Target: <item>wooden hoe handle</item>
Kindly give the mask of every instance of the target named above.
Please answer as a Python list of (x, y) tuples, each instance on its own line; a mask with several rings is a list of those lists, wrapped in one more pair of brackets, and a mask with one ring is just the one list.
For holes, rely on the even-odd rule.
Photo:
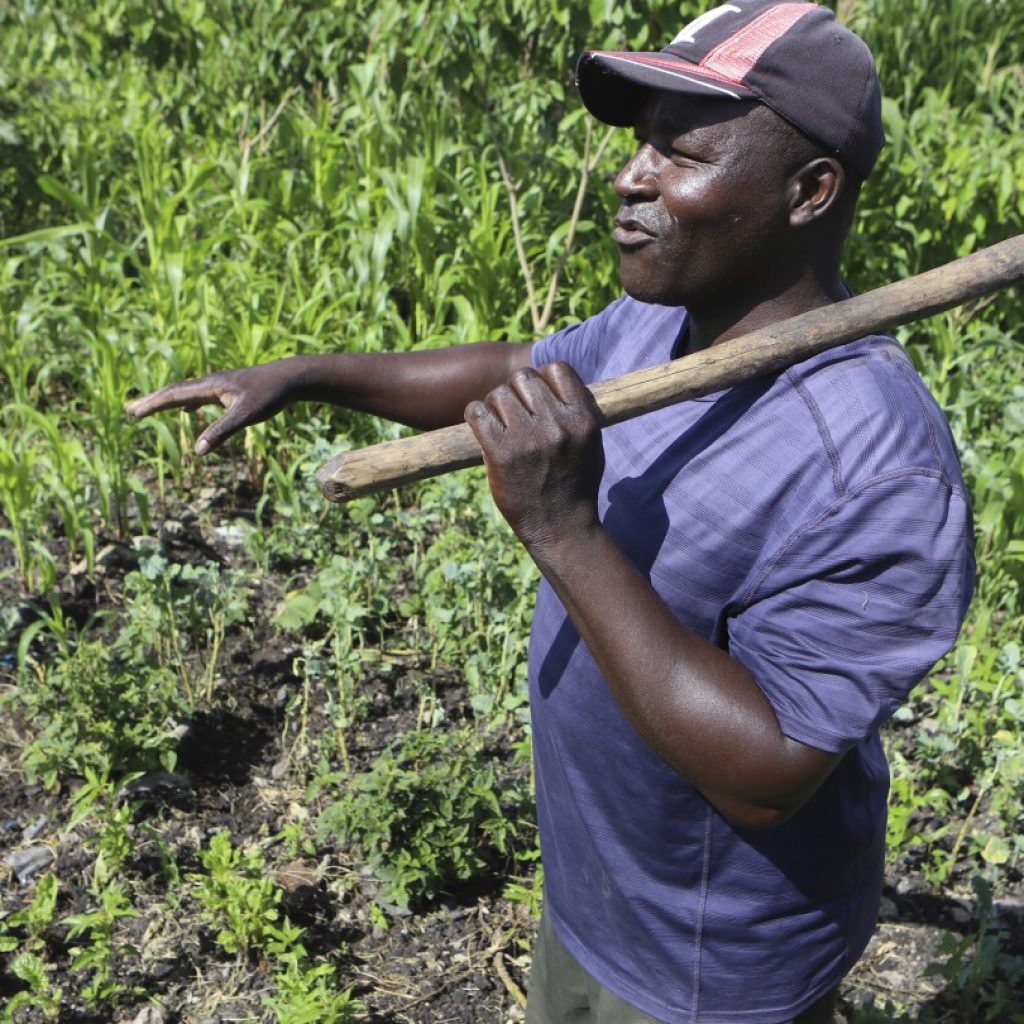
[[(927, 272), (828, 306), (821, 307), (671, 362), (597, 383), (591, 387), (601, 415), (602, 427), (686, 400), (727, 388), (785, 368), (829, 348), (926, 317), (1024, 280), (1024, 235), (1019, 235)], [(468, 425), (461, 424), (336, 455), (316, 474), (326, 499), (339, 502), (481, 463), (481, 452)]]

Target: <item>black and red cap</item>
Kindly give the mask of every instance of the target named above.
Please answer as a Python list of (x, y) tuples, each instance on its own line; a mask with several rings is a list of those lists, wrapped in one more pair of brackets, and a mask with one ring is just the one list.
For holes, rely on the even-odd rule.
[(585, 106), (599, 119), (611, 125), (630, 126), (650, 90), (668, 91), (695, 97), (761, 101), (867, 178), (885, 141), (881, 121), (881, 92), (872, 52), (861, 39), (838, 22), (832, 10), (814, 3), (788, 0), (733, 0), (704, 13), (689, 24), (660, 52), (587, 51), (577, 65), (576, 82)]

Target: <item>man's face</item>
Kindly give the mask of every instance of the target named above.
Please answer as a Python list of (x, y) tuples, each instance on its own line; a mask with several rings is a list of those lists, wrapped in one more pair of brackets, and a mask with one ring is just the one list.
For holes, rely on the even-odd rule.
[(725, 101), (699, 102), (656, 92), (634, 125), (639, 148), (617, 177), (614, 188), (623, 201), (612, 237), (620, 247), (620, 276), (625, 291), (642, 302), (699, 307), (748, 290), (762, 291), (776, 279), (789, 214), (785, 200), (785, 160), (769, 120), (775, 116), (760, 104)]

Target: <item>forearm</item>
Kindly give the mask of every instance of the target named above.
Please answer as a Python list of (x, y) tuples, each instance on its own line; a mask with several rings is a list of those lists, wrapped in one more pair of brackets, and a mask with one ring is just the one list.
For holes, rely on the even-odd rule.
[(699, 790), (727, 818), (741, 827), (755, 828), (779, 823), (804, 804), (840, 759), (785, 737), (770, 703), (745, 668), (725, 652), (684, 627), (598, 523), (551, 544), (534, 547), (532, 555), (562, 601), (627, 718), (652, 749)]
[(530, 366), (532, 345), (486, 342), (439, 350), (412, 352), (296, 356), (244, 368), (215, 371), (201, 378), (174, 383), (126, 403), (126, 413), (137, 419), (172, 408), (196, 409), (217, 403), (227, 411), (204, 430), (194, 448), (202, 457), (246, 427), (264, 421), (296, 401), (319, 401), (342, 405), (427, 430), (461, 422), (467, 404), (506, 381), (515, 368)]
[(781, 822), (809, 799), (840, 758), (785, 737), (774, 711), (754, 679), (737, 660), (683, 626), (644, 577), (632, 565), (597, 518), (597, 496), (605, 465), (594, 399), (570, 366), (554, 362), (536, 372), (524, 370), (466, 411), (466, 419), (480, 442), (495, 502), (555, 590), (588, 647), (617, 702), (640, 736), (674, 769), (698, 788), (725, 817), (740, 827), (757, 828)]
[(504, 382), (517, 367), (529, 365), (531, 345), (500, 342), (483, 342), (453, 348), (395, 353), (346, 353), (296, 356), (287, 361), (292, 381), (292, 400), (325, 402), (384, 417), (420, 429), (433, 429), (461, 422), (466, 405)]

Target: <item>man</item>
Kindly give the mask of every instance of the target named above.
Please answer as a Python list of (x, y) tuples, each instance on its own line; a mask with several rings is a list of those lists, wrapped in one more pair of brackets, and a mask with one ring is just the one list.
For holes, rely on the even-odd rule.
[(533, 345), (487, 343), (437, 352), (301, 357), (170, 386), (129, 406), (134, 415), (219, 401), (229, 410), (198, 439), (199, 454), (295, 400), (327, 400), (427, 428), (467, 419), (482, 447), (494, 500), (543, 572), (529, 655), (538, 809), (546, 883), (545, 911), (530, 986), (527, 1021), (819, 1024), (830, 1021), (839, 981), (863, 951), (874, 924), (881, 887), (887, 772), (877, 729), (954, 640), (973, 588), (970, 510), (946, 422), (898, 346), (887, 338), (866, 338), (767, 378), (598, 432), (586, 383), (668, 360), (845, 297), (838, 264), (861, 180), (870, 173), (882, 143), (878, 80), (868, 50), (823, 7), (775, 0), (735, 0), (698, 18), (659, 54), (587, 53), (577, 69), (582, 99), (598, 118), (635, 128), (638, 149), (614, 183), (622, 202), (614, 233), (625, 295), (592, 319)]

